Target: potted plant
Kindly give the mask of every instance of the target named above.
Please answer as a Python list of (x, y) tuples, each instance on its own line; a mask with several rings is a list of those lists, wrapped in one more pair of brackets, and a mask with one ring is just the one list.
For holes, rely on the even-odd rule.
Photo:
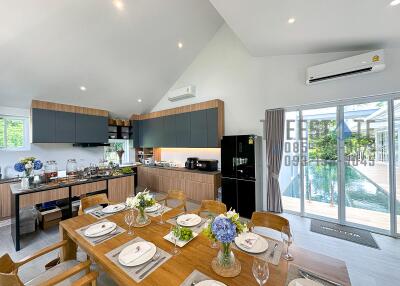
[(212, 241), (216, 241), (220, 242), (220, 249), (216, 258), (213, 259), (212, 264), (213, 270), (218, 274), (224, 277), (233, 277), (238, 275), (241, 269), (240, 262), (235, 257), (231, 249), (231, 245), (235, 238), (241, 233), (248, 231), (246, 224), (243, 224), (239, 219), (239, 214), (234, 211), (236, 210), (229, 210), (229, 211), (209, 220), (203, 230), (203, 234), (207, 236)]
[(140, 192), (135, 196), (133, 197), (128, 197), (126, 201), (126, 205), (132, 209), (135, 208), (140, 212), (136, 218), (136, 223), (139, 225), (144, 225), (148, 223), (149, 219), (145, 212), (145, 208), (153, 206), (156, 202), (155, 200), (149, 193), (149, 191), (144, 190), (146, 191)]
[(29, 187), (31, 183), (31, 179), (33, 182), (33, 170), (40, 170), (43, 166), (42, 162), (34, 157), (27, 157), (22, 159), (14, 165), (14, 168), (17, 172), (24, 173), (24, 176), (21, 181), (21, 188), (25, 189)]

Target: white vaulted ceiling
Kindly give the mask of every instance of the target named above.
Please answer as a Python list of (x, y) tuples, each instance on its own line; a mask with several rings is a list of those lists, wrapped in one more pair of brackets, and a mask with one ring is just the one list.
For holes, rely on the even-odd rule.
[[(209, 0), (248, 49), (252, 55), (258, 56), (334, 52), (372, 49), (390, 47), (400, 47), (400, 5), (390, 6), (391, 0), (334, 0), (328, 1), (318, 0)], [(296, 19), (292, 25), (287, 22), (290, 18)]]
[[(124, 8), (119, 11), (112, 0), (0, 0), (0, 106), (22, 107), (29, 108), (31, 99), (37, 99), (107, 109), (120, 116), (125, 116), (150, 110), (165, 93), (213, 36), (224, 21), (209, 2), (204, 0), (120, 0)], [(178, 49), (178, 42), (182, 42), (184, 48)], [(85, 86), (87, 91), (81, 91), (80, 86)], [(142, 104), (136, 101), (142, 98)]]

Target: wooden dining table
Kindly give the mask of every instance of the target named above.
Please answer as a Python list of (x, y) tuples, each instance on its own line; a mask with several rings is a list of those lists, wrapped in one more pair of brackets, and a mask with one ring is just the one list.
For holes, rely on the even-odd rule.
[[(61, 261), (76, 258), (77, 245), (81, 248), (119, 285), (128, 286), (132, 285), (155, 286), (178, 286), (195, 270), (199, 271), (213, 279), (220, 281), (230, 286), (246, 286), (259, 285), (254, 278), (252, 272), (252, 266), (254, 258), (250, 255), (234, 249), (235, 257), (241, 262), (241, 271), (239, 275), (233, 278), (225, 278), (217, 275), (211, 268), (211, 261), (217, 255), (218, 249), (212, 248), (209, 240), (202, 235), (196, 237), (181, 249), (181, 253), (173, 257), (164, 263), (142, 281), (137, 283), (107, 257), (107, 253), (137, 237), (153, 243), (158, 247), (168, 252), (172, 250), (174, 245), (163, 238), (170, 230), (170, 223), (158, 224), (159, 217), (151, 218), (151, 224), (141, 228), (134, 228), (134, 235), (129, 235), (125, 232), (94, 246), (87, 242), (76, 230), (97, 221), (93, 216), (86, 214), (60, 222), (60, 238), (67, 241), (61, 252)], [(282, 286), (286, 284), (288, 268), (290, 262), (338, 282), (344, 286), (351, 285), (350, 280), (345, 262), (292, 245), (291, 250), (295, 261), (289, 262), (281, 258), (278, 266), (269, 264), (270, 274), (268, 281), (265, 285)], [(127, 229), (124, 219), (126, 211), (107, 217), (107, 219), (114, 222), (119, 226)], [(181, 210), (173, 209), (163, 215), (164, 222), (182, 212)]]

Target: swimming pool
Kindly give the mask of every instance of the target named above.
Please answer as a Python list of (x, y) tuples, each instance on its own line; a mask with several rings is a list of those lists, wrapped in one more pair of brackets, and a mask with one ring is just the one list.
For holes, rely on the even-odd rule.
[[(351, 207), (375, 211), (389, 213), (389, 195), (385, 190), (374, 184), (366, 177), (352, 166), (348, 164), (345, 168), (345, 174), (346, 206)], [(337, 205), (338, 201), (337, 170), (337, 163), (333, 162), (322, 164), (318, 164), (314, 162), (304, 167), (305, 179), (305, 199), (308, 200), (330, 203)], [(300, 177), (296, 176), (289, 185), (283, 192), (283, 196), (296, 198), (300, 198)], [(397, 212), (400, 213), (400, 201), (397, 204)]]

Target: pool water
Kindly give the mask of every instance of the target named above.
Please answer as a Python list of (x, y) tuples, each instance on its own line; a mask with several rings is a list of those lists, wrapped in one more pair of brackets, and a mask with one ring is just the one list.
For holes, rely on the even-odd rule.
[[(350, 165), (345, 167), (345, 174), (346, 206), (351, 207), (375, 211), (389, 213), (389, 195), (385, 190), (374, 184), (366, 177)], [(305, 199), (338, 205), (337, 167), (337, 163), (331, 162), (323, 164), (312, 163), (304, 167), (305, 179)], [(300, 198), (300, 177), (296, 176), (289, 185), (283, 192), (283, 196), (296, 198)], [(400, 213), (400, 201), (397, 204), (397, 212)]]

